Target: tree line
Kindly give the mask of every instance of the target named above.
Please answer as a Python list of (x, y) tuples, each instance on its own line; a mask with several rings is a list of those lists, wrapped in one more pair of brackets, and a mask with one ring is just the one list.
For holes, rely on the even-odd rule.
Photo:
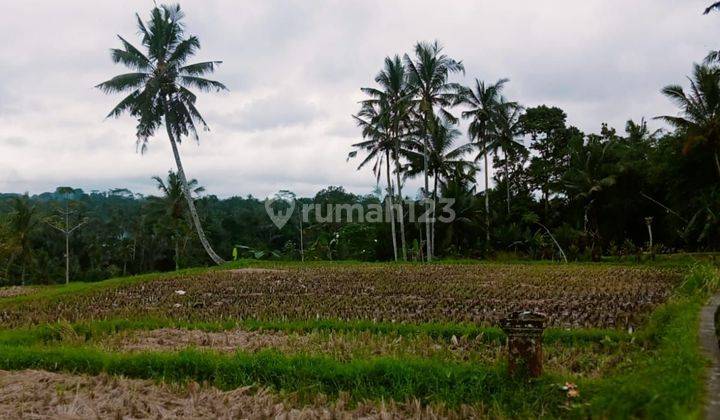
[[(220, 82), (204, 78), (216, 70), (220, 60), (187, 64), (200, 48), (198, 37), (186, 35), (180, 6), (154, 6), (147, 22), (136, 16), (141, 49), (119, 36), (121, 48), (111, 49), (111, 60), (132, 70), (97, 85), (102, 92), (127, 94), (107, 117), (127, 114), (136, 119), (138, 149), (143, 152), (158, 129), (165, 128), (177, 166), (166, 178), (154, 178), (160, 195), (144, 197), (125, 190), (86, 193), (69, 187), (34, 196), (7, 194), (0, 196), (0, 281), (4, 283), (53, 282), (66, 276), (86, 280), (220, 262), (232, 258), (399, 260), (428, 261), (443, 257), (498, 258), (506, 254), (511, 257), (566, 260), (598, 260), (605, 256), (628, 258), (661, 252), (718, 250), (720, 193), (717, 183), (720, 171), (720, 53), (711, 51), (702, 63), (694, 65), (687, 87), (669, 84), (661, 92), (678, 106), (678, 115), (650, 116), (665, 121), (673, 130), (652, 130), (644, 119), (616, 128), (601, 123), (597, 133), (585, 133), (570, 123), (564, 110), (550, 104), (527, 106), (504, 95), (507, 79), (489, 82), (476, 78), (469, 87), (453, 80), (466, 71), (462, 62), (446, 55), (439, 43), (418, 42), (411, 53), (386, 57), (372, 87), (361, 88), (366, 97), (353, 117), (360, 130), (348, 158), (360, 159), (358, 169), (370, 167), (380, 188), (368, 195), (356, 195), (334, 186), (297, 202), (372, 205), (387, 203), (398, 209), (387, 224), (362, 224), (350, 219), (326, 223), (315, 213), (307, 224), (295, 216), (280, 230), (271, 224), (262, 201), (250, 196), (224, 199), (202, 195), (203, 189), (187, 176), (176, 145), (188, 137), (199, 140), (198, 128), (207, 128), (191, 89), (219, 91), (228, 89)], [(432, 216), (439, 197), (454, 199), (455, 219), (449, 223), (411, 221), (404, 201), (409, 198), (418, 200)], [(414, 177), (423, 180), (420, 192), (407, 191), (406, 182)], [(297, 199), (291, 191), (279, 192), (280, 202)], [(720, 7), (713, 3), (706, 14)]]

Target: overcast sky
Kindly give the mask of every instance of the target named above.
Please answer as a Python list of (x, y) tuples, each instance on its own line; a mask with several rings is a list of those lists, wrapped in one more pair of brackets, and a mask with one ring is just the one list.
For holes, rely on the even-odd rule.
[[(359, 141), (359, 132), (350, 117), (362, 97), (358, 88), (371, 85), (385, 55), (408, 53), (417, 40), (440, 40), (449, 56), (464, 61), (467, 73), (455, 81), (511, 79), (506, 95), (526, 106), (555, 105), (567, 111), (569, 122), (587, 132), (597, 131), (603, 121), (622, 130), (626, 120), (677, 112), (659, 92), (665, 84), (683, 82), (693, 62), (700, 61), (710, 49), (720, 47), (720, 15), (702, 16), (701, 11), (711, 0), (556, 0), (532, 1), (470, 0), (440, 1), (354, 0), (245, 1), (185, 0), (181, 4), (187, 15), (188, 32), (199, 36), (203, 47), (197, 60), (216, 59), (225, 61), (214, 77), (228, 84), (230, 93), (200, 95), (198, 103), (213, 131), (201, 134), (201, 143), (183, 142), (181, 150), (188, 175), (198, 179), (210, 194), (265, 197), (285, 188), (307, 196), (328, 185), (341, 185), (356, 193), (371, 193), (375, 182), (370, 170), (356, 171), (357, 162), (345, 162), (352, 143)], [(160, 132), (143, 156), (135, 152), (134, 121), (128, 116), (115, 120), (103, 119), (120, 97), (103, 95), (92, 86), (126, 70), (110, 61), (108, 49), (119, 46), (116, 33), (137, 43), (134, 13), (147, 17), (152, 1), (4, 0), (0, 23), (0, 178), (0, 192), (42, 192), (63, 185), (102, 190), (125, 187), (141, 193), (153, 193), (152, 175), (163, 175), (174, 166), (167, 138)]]

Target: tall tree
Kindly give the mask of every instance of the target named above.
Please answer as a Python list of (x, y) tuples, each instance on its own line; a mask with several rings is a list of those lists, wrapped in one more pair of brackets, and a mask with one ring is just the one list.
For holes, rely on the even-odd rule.
[(146, 50), (145, 54), (119, 35), (122, 49), (111, 49), (112, 60), (131, 68), (133, 72), (119, 75), (96, 86), (106, 93), (131, 92), (109, 113), (108, 117), (118, 117), (124, 113), (128, 113), (137, 119), (137, 142), (142, 152), (146, 149), (148, 141), (164, 123), (171, 146), (187, 204), (199, 238), (206, 252), (217, 265), (224, 262), (211, 246), (205, 234), (192, 198), (178, 148), (183, 137), (192, 136), (199, 142), (196, 123), (208, 130), (207, 124), (195, 105), (197, 97), (189, 88), (196, 88), (202, 91), (219, 91), (228, 89), (224, 84), (201, 77), (213, 72), (221, 61), (211, 61), (187, 64), (188, 60), (200, 49), (200, 40), (195, 36), (185, 37), (184, 16), (179, 5), (164, 5), (152, 8), (150, 20), (146, 23), (136, 14), (137, 23), (142, 45)]
[(463, 87), (460, 91), (460, 102), (469, 108), (461, 113), (463, 118), (471, 120), (468, 130), (469, 136), (479, 150), (476, 160), (484, 159), (485, 179), (485, 210), (486, 246), (489, 246), (490, 238), (490, 213), (489, 190), (489, 170), (488, 155), (493, 145), (491, 135), (496, 114), (501, 106), (508, 106), (502, 99), (502, 90), (509, 79), (501, 79), (493, 84), (488, 84), (476, 78), (474, 88)]
[[(433, 181), (431, 196), (434, 203), (438, 198), (438, 186), (446, 183), (450, 176), (456, 175), (458, 171), (469, 174), (474, 165), (465, 160), (465, 156), (472, 151), (473, 145), (469, 143), (455, 146), (456, 141), (461, 135), (460, 131), (451, 124), (437, 117), (432, 126), (431, 140), (427, 151), (428, 169)], [(421, 163), (425, 156), (417, 152), (409, 154), (410, 162), (406, 175), (412, 177), (420, 174)], [(432, 243), (432, 249), (435, 249), (436, 223), (431, 223), (432, 228), (429, 239)], [(422, 150), (422, 145), (416, 145), (415, 150)]]
[(695, 65), (693, 75), (690, 79), (690, 91), (686, 92), (681, 85), (669, 85), (662, 89), (662, 93), (674, 102), (681, 110), (681, 116), (663, 116), (657, 117), (672, 125), (681, 133), (684, 143), (683, 152), (687, 153), (695, 148), (705, 148), (713, 156), (718, 175), (720, 175), (720, 69), (703, 65)]
[(510, 156), (526, 152), (526, 149), (520, 137), (519, 137), (522, 132), (522, 125), (520, 122), (520, 116), (523, 108), (514, 103), (500, 103), (495, 118), (492, 135), (493, 150), (503, 150), (503, 178), (506, 185), (506, 195), (507, 213), (510, 214), (510, 201), (511, 197), (510, 176)]
[(612, 148), (618, 145), (614, 131), (603, 127), (603, 135), (590, 135), (586, 142), (580, 141), (573, 141), (570, 145), (570, 163), (569, 170), (563, 175), (567, 190), (572, 198), (583, 203), (584, 209), (583, 225), (585, 234), (590, 236), (591, 242), (591, 254), (594, 259), (598, 260), (602, 252), (598, 205), (598, 200), (601, 193), (616, 184), (617, 170), (614, 159), (610, 158)]
[[(390, 130), (388, 113), (383, 111), (383, 103), (377, 104), (371, 101), (363, 103), (358, 114), (353, 116), (358, 124), (362, 129), (362, 136), (367, 140), (351, 145), (357, 149), (349, 153), (349, 158), (355, 157), (359, 151), (364, 151), (368, 154), (359, 165), (358, 170), (364, 168), (369, 162), (374, 162), (373, 169), (378, 184), (382, 174), (383, 166), (385, 167), (387, 188), (386, 200), (391, 203), (394, 193), (390, 173), (390, 167), (391, 153), (395, 147)], [(394, 217), (395, 212), (392, 208), (389, 212), (391, 220), (391, 230), (394, 259), (398, 261), (397, 242)]]
[(540, 190), (544, 212), (544, 223), (548, 224), (551, 193), (562, 189), (562, 176), (567, 170), (569, 159), (567, 147), (571, 138), (583, 137), (575, 127), (566, 128), (566, 113), (559, 108), (542, 105), (526, 109), (520, 120), (524, 134), (530, 135), (531, 139), (530, 148), (537, 153), (531, 159), (529, 170), (533, 182), (533, 186)]
[(379, 107), (379, 116), (387, 125), (387, 134), (392, 145), (392, 152), (395, 170), (398, 215), (400, 230), (402, 256), (403, 260), (407, 260), (407, 250), (404, 217), (401, 175), (401, 159), (404, 148), (403, 143), (411, 131), (412, 93), (409, 89), (407, 72), (399, 56), (395, 55), (394, 57), (385, 57), (384, 66), (375, 78), (375, 82), (379, 84), (380, 88), (362, 88), (362, 91), (370, 97), (362, 103)]
[[(440, 116), (443, 120), (453, 122), (457, 120), (447, 109), (457, 103), (457, 93), (460, 88), (458, 84), (449, 82), (449, 76), (453, 73), (464, 72), (463, 64), (443, 54), (443, 49), (436, 40), (432, 43), (418, 42), (415, 47), (415, 55), (414, 59), (405, 53), (403, 60), (409, 77), (408, 81), (410, 88), (413, 92), (416, 109), (420, 123), (420, 134), (423, 141), (425, 198), (428, 211), (430, 207), (428, 197), (430, 189), (429, 184), (428, 152), (433, 123), (437, 122), (436, 115)], [(429, 239), (426, 244), (427, 252), (427, 260), (431, 262), (433, 253), (431, 241)], [(426, 222), (426, 238), (430, 238), (431, 232), (431, 224)], [(431, 218), (435, 216), (431, 214)]]

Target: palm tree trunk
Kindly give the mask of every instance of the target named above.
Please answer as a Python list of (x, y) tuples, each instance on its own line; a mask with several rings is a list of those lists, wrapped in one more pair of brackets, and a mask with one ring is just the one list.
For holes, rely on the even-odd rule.
[(300, 227), (300, 249), (301, 261), (304, 262), (304, 249), (303, 228), (303, 215), (301, 210), (299, 213), (299, 217), (300, 223), (299, 221)]
[(401, 173), (400, 158), (399, 141), (400, 140), (396, 139), (395, 146), (395, 165), (396, 175), (397, 191), (397, 195), (399, 206), (399, 215), (400, 229), (401, 241), (402, 255), (403, 261), (407, 261), (407, 249), (405, 233), (404, 214), (404, 210), (402, 192), (402, 187), (400, 173)]
[(177, 236), (175, 239), (175, 270), (178, 271), (180, 267), (179, 266), (179, 242)]
[(489, 193), (489, 179), (488, 172), (489, 168), (488, 163), (488, 153), (487, 146), (485, 146), (484, 149), (485, 183), (485, 200), (486, 222), (486, 248), (490, 248), (490, 216)]
[(507, 214), (510, 214), (510, 169), (508, 163), (508, 155), (506, 151), (505, 154), (505, 190), (507, 194)]
[(425, 135), (425, 140), (423, 145), (424, 165), (424, 178), (425, 190), (423, 195), (425, 199), (425, 216), (428, 218), (425, 223), (426, 243), (427, 256), (426, 257), (427, 262), (432, 262), (432, 250), (430, 241), (431, 233), (430, 225), (429, 221), (431, 217), (430, 211), (429, 194), (428, 154), (428, 139)]
[(718, 171), (719, 176), (720, 174), (720, 158), (717, 150), (714, 155), (716, 167)]
[(183, 192), (187, 202), (193, 222), (196, 228), (198, 236), (207, 254), (208, 254), (215, 264), (219, 265), (225, 263), (225, 262), (212, 248), (206, 237), (203, 229), (192, 198), (177, 146), (177, 144), (169, 125), (167, 121), (167, 116), (170, 112), (166, 104), (166, 119), (165, 124), (167, 132), (171, 145), (178, 171), (178, 175), (182, 184)]
[[(437, 169), (434, 178), (433, 201), (433, 213), (437, 207), (437, 199), (438, 177)], [(432, 225), (432, 238), (431, 242), (432, 244), (431, 248), (434, 254), (436, 242), (436, 220), (437, 219), (433, 218)]]
[(386, 200), (389, 205), (389, 209), (391, 226), (392, 241), (393, 245), (394, 259), (397, 263), (398, 259), (398, 254), (396, 233), (395, 224), (395, 213), (394, 209), (393, 200), (394, 195), (392, 186), (391, 182), (390, 169), (390, 155), (389, 150), (386, 150), (386, 170), (387, 192)]

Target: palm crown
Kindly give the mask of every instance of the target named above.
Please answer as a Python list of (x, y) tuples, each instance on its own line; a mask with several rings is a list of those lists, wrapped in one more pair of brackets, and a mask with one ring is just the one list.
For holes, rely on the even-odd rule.
[(138, 146), (144, 151), (148, 140), (162, 124), (164, 117), (171, 132), (178, 142), (184, 136), (192, 135), (197, 140), (197, 124), (207, 130), (207, 124), (196, 107), (196, 95), (191, 92), (189, 88), (195, 88), (205, 91), (226, 89), (224, 84), (201, 77), (213, 72), (220, 61), (212, 61), (190, 64), (186, 63), (200, 48), (199, 39), (195, 36), (186, 37), (182, 20), (184, 16), (179, 5), (163, 6), (153, 8), (150, 20), (146, 23), (136, 14), (137, 23), (142, 45), (146, 49), (145, 54), (122, 37), (118, 35), (123, 47), (119, 49), (111, 49), (111, 56), (114, 62), (127, 66), (135, 72), (118, 75), (96, 87), (107, 93), (131, 92), (113, 108), (107, 117), (117, 117), (127, 112), (138, 120), (137, 131)]
[(684, 135), (684, 151), (688, 151), (696, 146), (703, 145), (713, 150), (718, 173), (720, 173), (720, 69), (696, 64), (693, 76), (690, 80), (690, 89), (687, 93), (680, 85), (668, 85), (661, 92), (675, 102), (681, 110), (681, 116), (661, 116), (656, 118), (662, 119), (681, 131)]

